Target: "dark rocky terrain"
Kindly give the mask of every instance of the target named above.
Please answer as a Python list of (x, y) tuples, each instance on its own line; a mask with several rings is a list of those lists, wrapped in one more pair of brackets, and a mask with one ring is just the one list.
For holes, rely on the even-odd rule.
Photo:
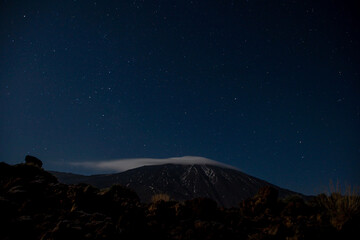
[[(278, 199), (278, 190), (270, 186), (263, 187), (251, 198), (239, 202), (238, 207), (234, 208), (224, 208), (218, 207), (216, 202), (208, 198), (199, 198), (183, 201), (158, 201), (151, 203), (142, 203), (134, 191), (121, 185), (115, 185), (105, 189), (99, 189), (87, 184), (70, 185), (59, 183), (56, 177), (42, 169), (40, 163), (30, 159), (24, 164), (10, 165), (0, 162), (0, 239), (133, 239), (267, 239), (359, 239), (360, 216), (358, 205), (346, 208), (333, 209), (326, 204), (334, 200), (344, 200), (343, 196), (332, 196), (320, 195), (307, 202), (296, 196), (281, 200)], [(347, 199), (354, 203), (358, 203), (358, 196)]]
[(153, 195), (159, 193), (165, 193), (169, 195), (171, 199), (178, 201), (188, 200), (199, 197), (203, 197), (210, 198), (216, 201), (219, 206), (228, 207), (232, 207), (237, 206), (239, 202), (255, 195), (261, 187), (270, 186), (278, 190), (281, 198), (291, 195), (295, 195), (296, 193), (273, 185), (267, 182), (246, 174), (234, 169), (211, 165), (204, 165), (194, 164), (190, 165), (168, 164), (158, 165), (140, 167), (119, 173), (85, 176), (68, 173), (52, 172), (58, 179), (62, 183), (70, 184), (87, 183), (99, 188), (104, 188), (112, 186), (114, 184), (118, 184), (129, 187), (135, 191), (143, 202), (150, 202)]

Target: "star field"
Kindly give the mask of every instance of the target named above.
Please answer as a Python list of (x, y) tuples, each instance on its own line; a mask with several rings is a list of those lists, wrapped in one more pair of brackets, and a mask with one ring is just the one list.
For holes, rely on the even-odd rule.
[(0, 7), (0, 160), (12, 163), (20, 162), (27, 153), (43, 159), (46, 168), (61, 171), (76, 171), (67, 164), (73, 161), (90, 161), (126, 158), (165, 158), (181, 156), (202, 156), (235, 166), (247, 173), (283, 187), (309, 194), (324, 191), (331, 179), (354, 185), (360, 185), (360, 135), (359, 17), (352, 3), (332, 1), (232, 1), (68, 1), (2, 1)]

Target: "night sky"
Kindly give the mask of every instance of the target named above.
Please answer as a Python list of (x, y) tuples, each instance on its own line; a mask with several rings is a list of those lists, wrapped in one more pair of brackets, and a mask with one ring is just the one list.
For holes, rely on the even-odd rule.
[(128, 158), (164, 158), (186, 156), (201, 156), (232, 165), (247, 173), (286, 188), (308, 194), (324, 191), (332, 180), (360, 186), (360, 64), (359, 9), (346, 1), (279, 0), (275, 1), (240, 0), (176, 1), (90, 1), (82, 0), (42, 1), (0, 0), (0, 160), (13, 164), (23, 161), (25, 154), (31, 154), (43, 160), (45, 169), (90, 173), (70, 166), (70, 162), (93, 161)]

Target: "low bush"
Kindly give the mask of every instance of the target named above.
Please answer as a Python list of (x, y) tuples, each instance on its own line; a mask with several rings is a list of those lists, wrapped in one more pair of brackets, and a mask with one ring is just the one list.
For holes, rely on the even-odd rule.
[(156, 203), (154, 202), (162, 201), (166, 201), (164, 202), (170, 201), (170, 196), (168, 194), (162, 193), (158, 193), (160, 194), (156, 194), (151, 197), (151, 202)]
[(330, 217), (331, 224), (339, 230), (347, 223), (353, 219), (360, 217), (360, 200), (359, 189), (351, 186), (347, 186), (345, 192), (342, 191), (339, 183), (338, 182), (335, 188), (333, 184), (330, 184), (330, 192), (327, 194), (322, 194), (317, 197), (317, 201), (320, 206), (327, 212)]

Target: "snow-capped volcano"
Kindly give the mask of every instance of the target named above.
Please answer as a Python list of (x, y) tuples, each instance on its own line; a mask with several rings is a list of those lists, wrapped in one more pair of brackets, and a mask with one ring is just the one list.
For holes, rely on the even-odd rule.
[[(167, 193), (172, 199), (180, 201), (200, 197), (207, 197), (215, 200), (220, 206), (231, 207), (235, 206), (242, 200), (254, 196), (261, 187), (270, 185), (279, 190), (280, 196), (291, 195), (295, 193), (273, 185), (267, 182), (231, 168), (222, 166), (218, 162), (203, 158), (185, 157), (168, 159), (173, 164), (160, 164), (161, 160), (148, 162), (144, 161), (138, 161), (145, 165), (144, 163), (152, 163), (145, 166), (131, 169), (123, 172), (112, 174), (106, 174), (87, 176), (56, 172), (52, 173), (62, 182), (68, 184), (83, 183), (87, 183), (100, 188), (110, 187), (113, 184), (120, 184), (128, 187), (136, 191), (142, 201), (149, 202), (154, 194), (161, 193)], [(118, 162), (116, 161), (110, 165), (112, 167), (117, 166)], [(122, 170), (122, 168), (116, 168), (116, 170)]]
[(229, 165), (210, 159), (204, 157), (194, 156), (182, 156), (184, 157), (161, 158), (141, 158), (121, 159), (101, 161), (74, 162), (70, 164), (77, 167), (87, 168), (90, 169), (105, 172), (103, 171), (112, 172), (121, 172), (132, 169), (144, 166), (161, 165), (167, 164), (188, 165), (209, 165), (235, 169), (235, 168)]

